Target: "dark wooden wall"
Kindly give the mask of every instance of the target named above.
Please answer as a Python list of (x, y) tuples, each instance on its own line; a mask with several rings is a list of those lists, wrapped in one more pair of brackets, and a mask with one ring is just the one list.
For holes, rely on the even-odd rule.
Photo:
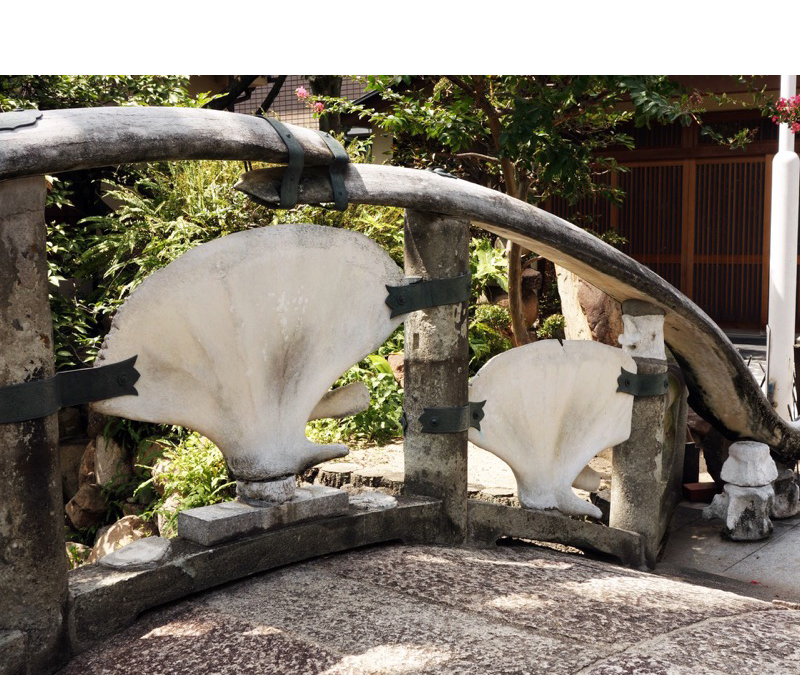
[(565, 219), (600, 233), (613, 229), (628, 240), (620, 249), (663, 276), (706, 311), (722, 327), (764, 330), (767, 320), (771, 161), (777, 149), (777, 127), (769, 120), (748, 112), (709, 114), (709, 122), (728, 136), (744, 126), (753, 130), (754, 140), (746, 148), (734, 151), (718, 145), (701, 135), (697, 127), (668, 126), (632, 130), (638, 149), (612, 153), (627, 171), (597, 179), (623, 189), (627, 196), (619, 208), (603, 200), (586, 199), (573, 205), (554, 198), (544, 207)]

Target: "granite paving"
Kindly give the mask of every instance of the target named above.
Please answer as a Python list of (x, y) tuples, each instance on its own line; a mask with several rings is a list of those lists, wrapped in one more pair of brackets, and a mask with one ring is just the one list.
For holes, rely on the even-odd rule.
[(724, 673), (800, 673), (800, 611), (741, 595), (532, 546), (514, 546), (479, 549), (394, 544), (368, 548), (330, 556), (257, 575), (147, 613), (135, 625), (71, 660), (61, 675), (148, 673), (279, 673), (283, 675), (327, 674), (522, 674), (539, 673), (603, 675), (720, 675)]

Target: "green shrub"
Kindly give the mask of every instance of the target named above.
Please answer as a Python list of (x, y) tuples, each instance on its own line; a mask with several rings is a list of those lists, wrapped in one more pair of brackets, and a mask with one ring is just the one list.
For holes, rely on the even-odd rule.
[(154, 484), (158, 484), (163, 493), (150, 502), (143, 517), (150, 518), (160, 515), (166, 519), (167, 527), (161, 532), (162, 536), (174, 536), (177, 513), (181, 510), (214, 504), (232, 499), (235, 495), (235, 482), (229, 479), (226, 465), (221, 452), (212, 442), (196, 433), (190, 433), (180, 442), (173, 445), (163, 453), (163, 461), (159, 462), (152, 471), (152, 477), (137, 487), (136, 495), (147, 489), (152, 489)]
[(565, 320), (562, 314), (552, 314), (543, 321), (537, 330), (537, 334), (540, 339), (564, 339), (565, 335)]
[(507, 309), (501, 306), (486, 304), (480, 304), (474, 307), (474, 315), (469, 325), (468, 337), (470, 353), (470, 374), (473, 375), (492, 357), (511, 348), (512, 344), (510, 337), (510, 317)]

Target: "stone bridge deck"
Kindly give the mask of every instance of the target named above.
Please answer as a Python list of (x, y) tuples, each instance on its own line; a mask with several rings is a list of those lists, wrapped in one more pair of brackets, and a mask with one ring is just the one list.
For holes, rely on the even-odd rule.
[(735, 592), (705, 587), (585, 558), (527, 546), (478, 550), (423, 546), (387, 545), (314, 560), (247, 579), (149, 613), (129, 629), (75, 659), (60, 673), (67, 675), (140, 673), (274, 674), (278, 675), (470, 673), (482, 674), (579, 673), (589, 675), (718, 675), (734, 673), (797, 674), (800, 670), (800, 611)]

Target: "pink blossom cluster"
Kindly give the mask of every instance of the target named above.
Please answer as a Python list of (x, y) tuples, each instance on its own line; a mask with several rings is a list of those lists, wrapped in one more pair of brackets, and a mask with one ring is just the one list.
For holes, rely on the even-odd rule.
[[(296, 97), (300, 100), (305, 101), (309, 98), (309, 93), (304, 86), (299, 86), (301, 87), (296, 88), (295, 93)], [(319, 114), (323, 112), (325, 108), (324, 102), (318, 101), (311, 105), (315, 113)]]
[(800, 133), (800, 95), (796, 95), (788, 98), (780, 98), (776, 104), (777, 114), (771, 118), (774, 123), (778, 124), (785, 123), (790, 125), (790, 130), (794, 133)]

